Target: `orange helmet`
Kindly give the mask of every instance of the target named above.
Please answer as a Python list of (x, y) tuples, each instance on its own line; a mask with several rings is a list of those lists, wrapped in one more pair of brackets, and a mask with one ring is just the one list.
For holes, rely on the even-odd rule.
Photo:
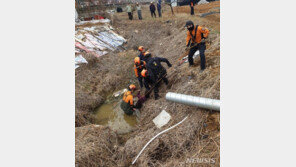
[(144, 47), (143, 46), (139, 46), (138, 49), (138, 50), (142, 52), (144, 49)]
[(140, 64), (140, 58), (139, 57), (135, 57), (134, 62), (137, 66), (138, 65)]
[(132, 90), (136, 89), (136, 86), (134, 84), (130, 84), (132, 85), (129, 85), (129, 89)]
[(148, 73), (148, 72), (145, 68), (143, 71), (142, 69), (141, 75), (144, 77), (146, 77)]

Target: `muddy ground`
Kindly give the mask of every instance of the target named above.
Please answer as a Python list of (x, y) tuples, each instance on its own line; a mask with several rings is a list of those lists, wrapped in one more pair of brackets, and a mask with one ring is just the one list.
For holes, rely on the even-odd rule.
[[(219, 1), (197, 6), (196, 16), (189, 16), (189, 6), (179, 7), (172, 16), (169, 6), (164, 7), (163, 18), (151, 18), (147, 5), (142, 7), (144, 20), (137, 20), (137, 13), (133, 13), (135, 20), (129, 21), (126, 13), (116, 13), (112, 18), (113, 27), (117, 33), (127, 39), (126, 50), (122, 52), (114, 52), (99, 58), (89, 55), (84, 55), (89, 63), (82, 65), (76, 70), (75, 79), (76, 97), (75, 124), (76, 166), (131, 166), (132, 161), (148, 141), (159, 132), (177, 123), (187, 116), (190, 116), (184, 123), (154, 140), (141, 155), (134, 166), (197, 166), (195, 162), (190, 164), (189, 159), (206, 158), (213, 158), (215, 163), (200, 163), (199, 166), (220, 166), (220, 113), (194, 107), (187, 106), (166, 101), (164, 97), (166, 92), (173, 92), (187, 94), (216, 99), (220, 99), (220, 14), (214, 14), (202, 18), (197, 14), (219, 10)], [(138, 84), (133, 71), (133, 58), (137, 56), (137, 48), (140, 44), (144, 46), (154, 55), (167, 58), (173, 65), (168, 71), (169, 86), (161, 85), (160, 90), (161, 99), (155, 101), (153, 97), (146, 101), (142, 109), (138, 124), (134, 131), (126, 135), (120, 135), (106, 127), (94, 125), (95, 120), (93, 113), (98, 106), (109, 100), (113, 92), (124, 88), (131, 83)], [(207, 69), (200, 73), (200, 58), (195, 59), (196, 67), (189, 68), (187, 63), (177, 66), (178, 60), (184, 53), (186, 32), (184, 25), (187, 20), (191, 20), (200, 25), (208, 27), (211, 32), (208, 41), (206, 55), (206, 61)], [(161, 129), (156, 128), (152, 121), (163, 109), (172, 115), (170, 122)]]

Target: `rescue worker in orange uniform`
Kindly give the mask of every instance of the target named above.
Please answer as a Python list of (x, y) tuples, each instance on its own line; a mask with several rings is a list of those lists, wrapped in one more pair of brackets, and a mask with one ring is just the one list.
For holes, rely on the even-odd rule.
[(139, 46), (138, 49), (140, 53), (138, 56), (140, 59), (141, 60), (143, 60), (144, 56), (145, 50), (143, 46)]
[(130, 115), (132, 115), (136, 109), (136, 107), (134, 105), (133, 101), (133, 97), (132, 93), (136, 90), (136, 86), (132, 84), (128, 87), (128, 91), (124, 93), (121, 105), (121, 109), (123, 110), (125, 114)]
[(142, 70), (145, 69), (146, 69), (146, 62), (142, 60), (140, 60), (140, 57), (136, 57), (134, 60), (134, 68), (135, 74), (138, 79), (140, 87), (141, 89), (143, 86), (143, 77), (141, 75)]
[(199, 50), (200, 54), (201, 66), (201, 70), (204, 70), (206, 67), (205, 63), (206, 63), (205, 57), (205, 53), (204, 55), (206, 48), (205, 39), (207, 38), (209, 34), (209, 30), (206, 28), (202, 27), (198, 25), (194, 26), (194, 23), (191, 21), (187, 21), (185, 27), (189, 30), (187, 31), (186, 44), (188, 50), (189, 48), (188, 60), (189, 62), (189, 66), (191, 66), (194, 64), (193, 61), (193, 56), (196, 51)]

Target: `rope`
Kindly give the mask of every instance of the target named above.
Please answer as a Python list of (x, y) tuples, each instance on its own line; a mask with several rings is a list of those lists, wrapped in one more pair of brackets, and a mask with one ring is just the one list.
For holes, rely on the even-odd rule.
[(160, 135), (174, 128), (184, 122), (188, 117), (188, 114), (183, 120), (169, 128), (159, 133), (147, 142), (146, 144), (139, 153), (136, 157), (134, 161), (133, 160), (132, 165), (136, 162), (139, 157), (148, 145), (156, 138)]

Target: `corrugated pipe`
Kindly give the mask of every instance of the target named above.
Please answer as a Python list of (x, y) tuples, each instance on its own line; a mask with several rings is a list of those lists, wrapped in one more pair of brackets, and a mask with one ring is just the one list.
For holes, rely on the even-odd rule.
[(171, 101), (178, 103), (187, 104), (185, 105), (195, 106), (207, 109), (213, 110), (220, 111), (220, 100), (206, 98), (193, 96), (168, 92), (166, 95), (166, 100)]

